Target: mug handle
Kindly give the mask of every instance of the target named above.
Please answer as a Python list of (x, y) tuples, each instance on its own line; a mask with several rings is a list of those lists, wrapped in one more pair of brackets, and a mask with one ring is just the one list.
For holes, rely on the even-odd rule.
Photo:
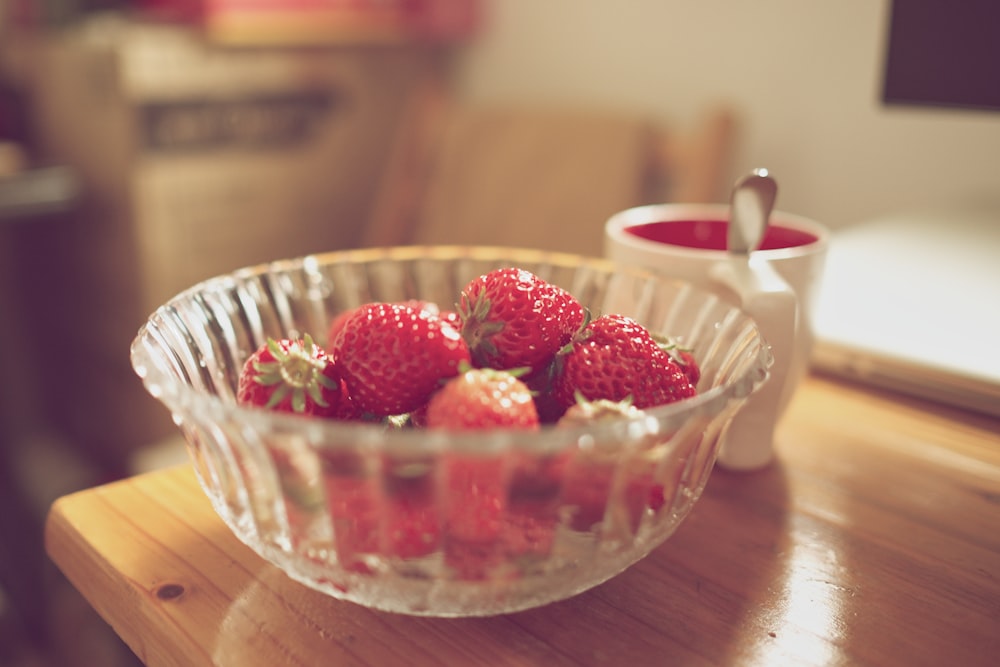
[(799, 324), (798, 300), (793, 290), (766, 260), (751, 254), (749, 258), (736, 256), (713, 266), (710, 272), (711, 279), (737, 294), (742, 308), (756, 323), (764, 340), (772, 350), (773, 360), (767, 381), (750, 397), (743, 409), (739, 410), (730, 424), (722, 443), (717, 461), (723, 467), (734, 470), (753, 470), (767, 465), (773, 459), (774, 445), (774, 433), (783, 405), (783, 393), (790, 370)]

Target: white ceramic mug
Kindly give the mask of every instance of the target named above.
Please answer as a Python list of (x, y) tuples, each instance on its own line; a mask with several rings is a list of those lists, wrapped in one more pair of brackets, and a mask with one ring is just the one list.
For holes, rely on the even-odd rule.
[(722, 445), (718, 462), (729, 469), (752, 470), (766, 465), (773, 459), (774, 429), (807, 369), (813, 344), (813, 304), (825, 260), (829, 237), (828, 229), (814, 220), (778, 211), (771, 214), (769, 228), (758, 250), (751, 252), (749, 259), (730, 256), (726, 249), (729, 206), (724, 204), (661, 204), (632, 208), (613, 215), (605, 225), (605, 257), (617, 262), (645, 267), (670, 277), (684, 279), (733, 300), (756, 321), (775, 358), (768, 382), (748, 400), (747, 405), (737, 414)]

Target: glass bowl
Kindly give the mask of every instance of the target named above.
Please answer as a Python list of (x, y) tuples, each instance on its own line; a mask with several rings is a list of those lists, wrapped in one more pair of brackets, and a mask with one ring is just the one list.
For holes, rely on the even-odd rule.
[[(482, 616), (527, 609), (575, 595), (616, 575), (666, 540), (684, 519), (707, 483), (721, 439), (735, 412), (766, 378), (771, 356), (753, 321), (729, 302), (686, 284), (590, 258), (524, 249), (444, 246), (384, 248), (327, 253), (247, 268), (197, 284), (158, 308), (141, 328), (131, 347), (131, 363), (148, 391), (168, 408), (184, 436), (196, 474), (217, 513), (241, 541), (295, 580), (337, 598), (388, 611), (432, 616)], [(518, 266), (570, 291), (595, 314), (615, 312), (631, 316), (655, 332), (671, 335), (693, 350), (702, 370), (697, 397), (646, 411), (644, 417), (572, 428), (545, 426), (539, 432), (496, 431), (462, 434), (315, 419), (245, 408), (235, 402), (237, 379), (244, 360), (269, 337), (297, 337), (309, 332), (320, 345), (335, 314), (366, 302), (420, 299), (450, 307), (468, 280), (501, 266)], [(473, 539), (453, 527), (458, 515), (467, 521), (471, 511), (479, 529)]]

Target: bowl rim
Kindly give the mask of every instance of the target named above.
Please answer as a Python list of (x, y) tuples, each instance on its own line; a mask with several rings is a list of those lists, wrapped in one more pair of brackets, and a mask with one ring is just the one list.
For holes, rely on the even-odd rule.
[[(442, 450), (478, 453), (501, 452), (512, 447), (524, 450), (558, 452), (571, 445), (597, 445), (605, 440), (629, 441), (683, 427), (692, 415), (714, 412), (731, 399), (748, 396), (768, 379), (773, 356), (755, 321), (735, 303), (721, 300), (727, 307), (742, 314), (761, 342), (755, 359), (738, 378), (677, 402), (643, 409), (642, 415), (577, 426), (545, 424), (536, 430), (506, 428), (463, 432), (434, 429), (392, 428), (380, 423), (311, 418), (245, 406), (175, 380), (153, 363), (145, 342), (154, 338), (156, 321), (167, 316), (178, 302), (211, 289), (229, 289), (245, 280), (269, 273), (299, 269), (311, 262), (317, 264), (370, 262), (375, 260), (462, 259), (509, 262), (514, 267), (519, 261), (562, 266), (586, 265), (608, 273), (625, 273), (707, 295), (717, 296), (685, 280), (665, 277), (639, 267), (627, 266), (608, 259), (547, 250), (490, 245), (478, 246), (446, 245), (407, 245), (327, 251), (248, 265), (201, 281), (175, 294), (152, 312), (138, 330), (130, 346), (130, 363), (148, 392), (170, 410), (176, 422), (178, 413), (189, 414), (200, 420), (217, 421), (221, 419), (258, 429), (303, 437), (310, 443), (368, 443), (380, 450), (418, 455), (432, 454)], [(730, 395), (741, 390), (742, 396)], [(554, 432), (563, 437), (552, 438)]]

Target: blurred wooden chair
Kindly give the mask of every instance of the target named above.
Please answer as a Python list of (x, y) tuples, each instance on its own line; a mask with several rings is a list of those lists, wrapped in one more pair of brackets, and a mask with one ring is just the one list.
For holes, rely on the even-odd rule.
[(370, 223), (362, 236), (364, 246), (419, 244), (483, 244), (528, 247), (598, 256), (603, 253), (603, 224), (616, 211), (638, 205), (668, 201), (701, 202), (724, 201), (728, 196), (728, 164), (733, 138), (733, 114), (725, 109), (710, 112), (687, 134), (674, 133), (641, 117), (576, 109), (528, 108), (459, 105), (434, 90), (418, 97), (407, 115), (387, 169)]

